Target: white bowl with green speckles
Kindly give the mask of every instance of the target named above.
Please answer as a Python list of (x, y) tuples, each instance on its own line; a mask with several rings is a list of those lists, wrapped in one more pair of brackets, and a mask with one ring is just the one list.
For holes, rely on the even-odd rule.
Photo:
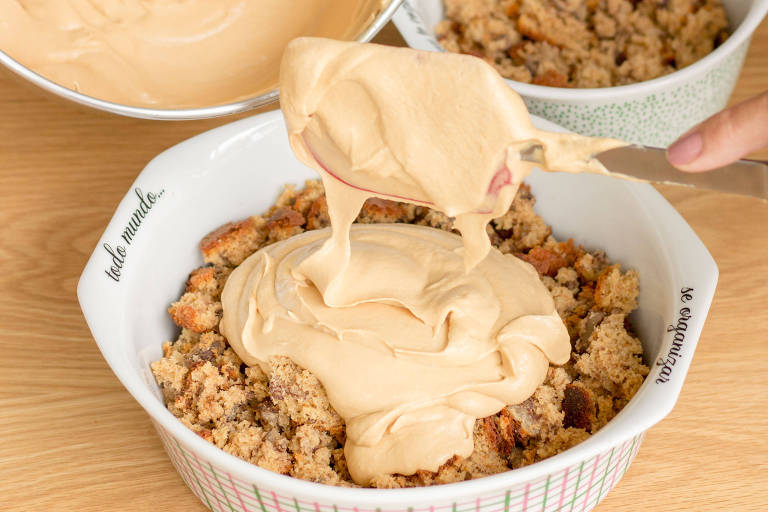
[[(629, 85), (605, 88), (577, 89), (541, 86), (507, 80), (511, 87), (520, 93), (531, 112), (569, 129), (586, 135), (615, 137), (635, 143), (664, 147), (690, 128), (725, 107), (738, 77), (753, 33), (768, 11), (768, 0), (722, 0), (730, 21), (731, 36), (708, 56), (685, 68), (660, 78)], [(443, 17), (443, 0), (405, 0), (392, 19), (410, 47), (423, 50), (444, 51), (434, 35), (434, 27)]]

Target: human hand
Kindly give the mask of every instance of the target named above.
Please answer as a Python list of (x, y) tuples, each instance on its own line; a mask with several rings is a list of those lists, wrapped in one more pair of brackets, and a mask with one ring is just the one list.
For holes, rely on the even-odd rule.
[(726, 165), (754, 151), (768, 147), (768, 91), (746, 100), (711, 117), (686, 133), (668, 148), (667, 156), (670, 163), (681, 170), (695, 172), (705, 171)]

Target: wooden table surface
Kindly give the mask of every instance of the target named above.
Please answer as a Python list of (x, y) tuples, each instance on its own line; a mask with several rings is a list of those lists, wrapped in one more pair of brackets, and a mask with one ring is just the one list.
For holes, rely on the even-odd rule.
[[(77, 279), (116, 205), (142, 167), (161, 150), (233, 118), (167, 124), (123, 118), (70, 106), (0, 73), (0, 391), (0, 511), (205, 510), (173, 469), (146, 414), (119, 383), (101, 356), (82, 317), (75, 294)], [(767, 510), (768, 502), (768, 205), (751, 199), (666, 187), (659, 188), (702, 238), (721, 269), (717, 292), (680, 400), (668, 418), (650, 430), (636, 460), (621, 483), (597, 509), (603, 512), (626, 510)], [(737, 101), (768, 88), (768, 20), (758, 30), (732, 100)], [(403, 44), (394, 27), (390, 24), (376, 39), (381, 42)]]

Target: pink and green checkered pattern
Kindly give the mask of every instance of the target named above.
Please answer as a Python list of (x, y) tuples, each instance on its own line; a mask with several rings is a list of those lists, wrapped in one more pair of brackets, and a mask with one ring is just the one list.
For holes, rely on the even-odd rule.
[(378, 508), (341, 506), (330, 502), (307, 501), (295, 496), (280, 494), (253, 481), (242, 480), (188, 450), (160, 426), (156, 425), (164, 446), (174, 465), (184, 481), (197, 497), (213, 512), (585, 512), (594, 508), (618, 482), (627, 470), (638, 450), (642, 440), (643, 433), (605, 452), (541, 478), (484, 496), (475, 496), (464, 501), (436, 503), (430, 506), (418, 506), (387, 509)]

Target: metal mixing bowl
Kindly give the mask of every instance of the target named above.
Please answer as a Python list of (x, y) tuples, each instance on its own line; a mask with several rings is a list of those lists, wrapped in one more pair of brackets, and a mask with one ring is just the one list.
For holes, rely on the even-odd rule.
[[(279, 92), (277, 88), (260, 95), (226, 104), (195, 108), (175, 109), (160, 109), (132, 106), (101, 100), (78, 92), (60, 85), (40, 75), (18, 62), (0, 50), (0, 64), (23, 79), (61, 98), (89, 107), (121, 115), (138, 118), (161, 120), (187, 120), (217, 117), (243, 112), (274, 102), (279, 98)], [(355, 40), (361, 42), (366, 42), (372, 39), (383, 27), (389, 20), (403, 0), (391, 0), (378, 16), (363, 31)]]

